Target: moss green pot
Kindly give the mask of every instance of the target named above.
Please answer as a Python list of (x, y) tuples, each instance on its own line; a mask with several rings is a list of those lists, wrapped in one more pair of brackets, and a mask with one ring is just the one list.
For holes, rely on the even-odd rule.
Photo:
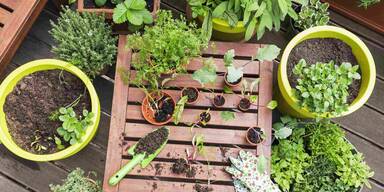
[(350, 46), (359, 64), (362, 78), (361, 85), (358, 96), (351, 104), (348, 108), (349, 109), (336, 117), (338, 117), (347, 115), (357, 110), (366, 103), (374, 88), (376, 73), (374, 60), (367, 46), (354, 34), (342, 28), (333, 26), (318, 26), (305, 30), (294, 37), (289, 43), (285, 49), (278, 69), (278, 80), (279, 94), (277, 95), (279, 103), (279, 110), (284, 113), (299, 118), (316, 118), (317, 116), (328, 117), (332, 118), (337, 116), (331, 116), (328, 114), (324, 114), (318, 115), (309, 111), (307, 108), (299, 107), (298, 100), (294, 95), (293, 90), (288, 80), (287, 73), (287, 64), (289, 55), (291, 51), (296, 45), (305, 40), (315, 38), (335, 38), (341, 40)]
[[(89, 78), (79, 69), (73, 65), (63, 61), (51, 59), (43, 59), (30, 62), (21, 66), (8, 75), (5, 80), (1, 83), (0, 88), (0, 137), (1, 143), (13, 153), (22, 158), (34, 161), (52, 161), (66, 158), (75, 154), (85, 147), (89, 143), (96, 133), (100, 117), (100, 103), (95, 89)], [(91, 101), (91, 110), (95, 115), (93, 119), (93, 124), (88, 127), (85, 134), (82, 139), (82, 142), (68, 147), (56, 153), (40, 155), (31, 153), (19, 147), (13, 140), (10, 134), (7, 126), (5, 114), (3, 108), (7, 95), (11, 92), (19, 81), (26, 76), (37, 71), (52, 70), (54, 69), (64, 70), (73, 74), (82, 80), (89, 92)]]

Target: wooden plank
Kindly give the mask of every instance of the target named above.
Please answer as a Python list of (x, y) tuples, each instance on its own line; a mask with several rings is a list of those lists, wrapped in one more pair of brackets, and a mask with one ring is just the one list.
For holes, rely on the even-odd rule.
[[(113, 101), (112, 113), (111, 122), (109, 136), (109, 141), (108, 145), (106, 162), (105, 171), (103, 188), (105, 192), (112, 192), (118, 190), (118, 186), (114, 187), (109, 186), (108, 181), (110, 176), (114, 174), (120, 167), (122, 147), (121, 142), (121, 134), (123, 133), (124, 129), (126, 113), (126, 107), (121, 107), (126, 105), (128, 94), (128, 86), (125, 85), (118, 74), (115, 78), (115, 83)], [(131, 51), (126, 49), (125, 50), (126, 36), (121, 35), (119, 38), (119, 49), (117, 57), (117, 68), (120, 68), (124, 70), (130, 69)]]
[(375, 87), (372, 94), (371, 95), (367, 103), (370, 106), (374, 108), (383, 113), (384, 113), (384, 81), (380, 79), (376, 79), (376, 82)]
[(11, 19), (11, 14), (12, 16), (11, 12), (8, 11), (8, 10), (1, 8), (0, 9), (0, 25), (1, 23), (4, 27)]
[[(244, 66), (243, 71), (245, 75), (254, 75), (259, 74), (259, 62), (257, 61), (243, 60), (235, 59), (233, 64), (237, 69), (237, 67), (241, 67), (246, 64), (248, 65)], [(190, 70), (195, 71), (203, 67), (203, 61), (208, 58), (195, 58), (197, 59), (192, 59), (190, 62), (187, 66), (187, 70)], [(223, 59), (215, 58), (213, 58), (214, 63), (215, 63), (217, 68), (217, 72), (222, 73), (223, 73), (227, 72), (227, 68), (225, 67)]]
[[(210, 111), (211, 115), (211, 119), (208, 125), (219, 125), (217, 126), (223, 125), (228, 126), (243, 127), (245, 128), (255, 126), (257, 125), (257, 114), (255, 113), (236, 113), (236, 119), (231, 121), (225, 121), (220, 118), (220, 111), (216, 111), (212, 110)], [(181, 120), (180, 122), (184, 123), (188, 123), (197, 121), (198, 120), (198, 116), (201, 112), (205, 112), (207, 110), (191, 109), (185, 109), (182, 115)], [(128, 105), (127, 109), (126, 118), (129, 120), (144, 120), (141, 110), (141, 106), (137, 105)]]
[[(193, 105), (187, 104), (187, 108), (189, 106), (194, 106), (205, 107), (212, 106), (212, 103), (213, 93), (208, 92), (204, 92), (200, 89), (198, 100)], [(241, 98), (241, 96), (234, 94), (223, 94), (223, 95), (225, 99), (225, 104), (220, 108), (229, 109), (237, 109), (239, 101)], [(140, 88), (130, 87), (129, 90), (130, 93), (128, 97), (128, 102), (134, 102), (141, 103), (144, 98), (145, 94)], [(177, 90), (162, 90), (172, 96), (176, 101), (180, 99), (181, 95), (181, 91)], [(255, 110), (257, 109), (257, 105), (251, 105), (250, 109)]]
[(0, 175), (0, 182), (1, 190), (5, 192), (28, 192), (30, 191), (21, 186), (11, 180), (10, 180), (2, 175)]
[[(231, 175), (224, 171), (225, 166), (210, 165), (210, 166), (202, 164), (190, 164), (192, 169), (196, 169), (196, 176), (188, 178), (185, 174), (177, 174), (173, 173), (171, 169), (173, 164), (172, 162), (162, 162), (154, 160), (147, 167), (143, 169), (141, 166), (137, 166), (130, 172), (128, 177), (131, 176), (148, 176), (150, 177), (155, 176), (160, 179), (163, 178), (181, 179), (184, 181), (188, 181), (193, 182), (197, 179), (202, 180), (206, 180), (210, 179), (212, 182), (217, 181), (224, 181), (231, 182), (232, 180)], [(124, 165), (130, 161), (125, 159), (123, 161)], [(159, 167), (156, 171), (156, 166), (160, 167), (160, 170)], [(209, 176), (209, 172), (211, 173)]]
[(364, 186), (361, 192), (382, 192), (384, 191), (384, 187), (379, 185), (378, 184), (371, 181), (369, 182), (372, 188), (370, 190), (368, 187)]
[(6, 5), (7, 7), (12, 9), (13, 10), (17, 9), (22, 3), (21, 1), (23, 0), (1, 0), (1, 4)]
[[(192, 130), (197, 134), (203, 134), (205, 143), (223, 144), (244, 145), (249, 145), (245, 139), (246, 134), (246, 130), (221, 129), (203, 128), (197, 128), (197, 127)], [(147, 124), (135, 123), (127, 123), (125, 131), (127, 137), (139, 138), (144, 136), (155, 128), (155, 126)], [(194, 136), (190, 131), (190, 127), (182, 126), (175, 126), (171, 125), (167, 128), (170, 128), (169, 140), (190, 142)], [(221, 134), (218, 137), (218, 131)]]
[[(176, 191), (180, 192), (183, 191), (188, 192), (195, 191), (194, 186), (196, 185), (193, 183), (175, 182), (150, 180), (132, 179), (125, 179), (121, 181), (120, 186), (121, 191), (128, 192), (157, 192)], [(211, 184), (210, 187), (214, 190), (212, 191), (225, 192), (234, 192), (234, 188), (233, 186), (221, 185)], [(207, 186), (204, 184), (202, 184), (202, 186)]]
[(207, 49), (202, 52), (205, 54), (220, 55), (224, 55), (228, 50), (233, 49), (235, 50), (235, 56), (251, 57), (255, 55), (257, 53), (259, 46), (258, 44), (248, 43), (228, 42), (224, 42), (214, 41), (212, 43), (211, 41)]

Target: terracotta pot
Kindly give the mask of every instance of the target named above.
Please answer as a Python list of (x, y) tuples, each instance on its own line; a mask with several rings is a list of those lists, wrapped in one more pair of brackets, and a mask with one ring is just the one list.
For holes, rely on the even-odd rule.
[(255, 130), (259, 129), (261, 133), (265, 133), (264, 132), (261, 128), (257, 127), (252, 127), (248, 128), (246, 136), (246, 139), (249, 144), (253, 146), (257, 146), (257, 145), (265, 142), (265, 139), (261, 138), (262, 140), (261, 142), (257, 143), (255, 143), (251, 142), (249, 138), (248, 137), (248, 133), (253, 129), (257, 129)]
[[(153, 111), (152, 111), (148, 100), (149, 100), (148, 96), (147, 96), (143, 99), (141, 108), (143, 117), (145, 118), (145, 120), (154, 125), (164, 125), (172, 121), (172, 117), (171, 117), (167, 120), (163, 122), (158, 122), (155, 120)], [(159, 93), (167, 97), (171, 98), (173, 105), (176, 106), (175, 100), (169, 94), (164, 92), (161, 92)], [(151, 95), (153, 94), (152, 92)]]
[(229, 86), (230, 87), (235, 87), (239, 86), (242, 82), (243, 81), (243, 77), (241, 77), (240, 81), (238, 83), (234, 84), (228, 82), (226, 77), (227, 75), (227, 71), (224, 76), (225, 84)]
[(180, 93), (180, 97), (183, 97), (183, 91), (186, 89), (192, 89), (196, 91), (197, 95), (197, 97), (194, 101), (190, 102), (187, 101), (187, 104), (192, 104), (196, 103), (199, 99), (199, 90), (197, 88), (193, 87), (186, 87), (182, 89)]
[[(213, 99), (212, 102), (213, 105), (218, 108), (222, 107), (225, 103), (225, 97), (222, 95), (224, 94), (216, 94)], [(221, 105), (216, 105), (214, 101), (214, 98), (217, 96), (222, 96), (223, 100), (224, 99), (224, 103)]]
[(244, 112), (249, 110), (250, 108), (250, 106), (249, 107), (247, 108), (240, 107), (242, 106), (240, 104), (241, 100), (247, 100), (251, 103), (249, 104), (251, 105), (252, 104), (248, 98), (243, 98), (239, 101), (238, 108), (238, 109)]

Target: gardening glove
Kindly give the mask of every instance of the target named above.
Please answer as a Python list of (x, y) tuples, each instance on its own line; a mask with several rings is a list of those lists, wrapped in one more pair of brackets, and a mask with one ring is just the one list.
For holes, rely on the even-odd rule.
[(226, 167), (226, 171), (232, 175), (234, 179), (234, 184), (236, 192), (252, 192), (265, 191), (278, 192), (280, 191), (277, 185), (272, 182), (268, 174), (264, 171), (260, 173), (260, 170), (257, 169), (258, 158), (251, 153), (250, 152), (240, 151), (238, 158), (229, 157), (232, 165), (231, 167)]

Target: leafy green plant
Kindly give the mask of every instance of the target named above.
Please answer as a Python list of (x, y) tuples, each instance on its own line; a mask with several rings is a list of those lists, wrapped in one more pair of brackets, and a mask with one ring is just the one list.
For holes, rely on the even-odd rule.
[(172, 117), (173, 117), (174, 124), (177, 125), (179, 122), (182, 116), (182, 114), (184, 110), (185, 104), (186, 104), (188, 100), (188, 96), (183, 96), (177, 103)]
[(204, 60), (203, 65), (200, 69), (195, 71), (192, 76), (193, 79), (197, 81), (204, 86), (206, 84), (213, 83), (215, 82), (217, 77), (216, 70), (216, 66), (213, 59), (211, 58)]
[(228, 111), (221, 111), (220, 114), (221, 119), (223, 119), (225, 121), (230, 121), (235, 119), (236, 117), (234, 112)]
[(100, 72), (108, 66), (114, 64), (117, 50), (116, 45), (117, 37), (112, 36), (112, 29), (105, 21), (105, 17), (94, 13), (80, 13), (71, 10), (67, 7), (63, 7), (63, 10), (60, 15), (56, 24), (51, 21), (52, 29), (49, 31), (57, 45), (52, 47), (52, 52), (56, 54), (57, 57), (79, 67), (85, 73), (92, 78), (100, 74)]
[(63, 181), (64, 183), (60, 185), (56, 185), (50, 184), (50, 191), (53, 192), (102, 192), (101, 182), (100, 181), (96, 181), (91, 178), (91, 175), (96, 176), (96, 172), (89, 172), (87, 177), (86, 175), (85, 177), (85, 173), (81, 168), (77, 168), (68, 174), (67, 178)]
[(257, 84), (259, 84), (260, 80), (260, 78), (256, 78), (249, 84), (248, 80), (244, 79), (242, 83), (241, 89), (241, 93), (244, 98), (248, 98), (251, 103), (256, 103), (258, 98), (258, 95), (254, 95), (254, 93), (253, 93), (255, 89)]
[[(83, 110), (83, 115), (78, 118), (75, 112), (72, 107), (66, 108), (63, 107), (59, 109), (60, 114), (59, 119), (62, 123), (62, 126), (57, 129), (57, 133), (67, 142), (68, 142), (72, 145), (79, 143), (83, 140), (80, 139), (85, 135), (87, 127), (91, 125), (92, 125), (92, 119), (95, 115), (91, 112), (86, 111), (88, 110)], [(59, 141), (55, 139), (55, 141), (57, 145), (61, 145), (61, 141)]]
[(234, 61), (235, 52), (234, 49), (229, 49), (224, 55), (224, 62), (226, 69), (227, 67), (227, 72), (225, 77), (228, 82), (232, 84), (234, 84), (238, 82), (243, 76), (243, 67), (236, 68), (233, 63)]
[(294, 26), (298, 28), (299, 29), (303, 30), (316, 26), (321, 26), (326, 25), (329, 21), (329, 14), (328, 10), (329, 4), (320, 2), (320, 0), (310, 0), (308, 5), (302, 7), (298, 15), (298, 19), (294, 22)]
[(280, 118), (280, 122), (277, 122), (273, 124), (273, 128), (275, 131), (275, 137), (278, 139), (285, 139), (291, 135), (292, 133), (292, 129), (294, 129), (298, 124), (297, 119), (293, 118), (289, 116), (281, 116)]
[(271, 44), (272, 45), (267, 45), (259, 49), (258, 50), (257, 54), (251, 59), (253, 60), (257, 59), (258, 60), (261, 62), (265, 60), (270, 61), (272, 61), (277, 58), (280, 53), (280, 51), (281, 49), (275, 45)]
[(293, 69), (293, 73), (298, 76), (297, 84), (295, 88), (295, 93), (301, 106), (308, 108), (308, 110), (317, 114), (318, 115), (337, 115), (347, 110), (348, 105), (347, 100), (349, 94), (348, 90), (350, 85), (354, 79), (360, 79), (361, 77), (358, 72), (359, 66), (357, 65), (353, 66), (349, 63), (343, 63), (339, 66), (332, 61), (328, 63), (317, 63), (309, 66), (303, 58)]
[(146, 26), (143, 34), (135, 33), (127, 38), (128, 47), (134, 49), (137, 53), (136, 57), (133, 58), (132, 63), (133, 67), (138, 71), (135, 75), (134, 83), (139, 84), (143, 84), (143, 81), (148, 81), (153, 89), (158, 87), (158, 79), (162, 74), (177, 73), (184, 73), (186, 70), (186, 66), (191, 58), (199, 56), (202, 49), (207, 47), (208, 43), (207, 39), (200, 35), (200, 29), (198, 29), (194, 23), (188, 24), (184, 18), (178, 19), (173, 19), (170, 11), (160, 10), (157, 15), (154, 26), (150, 27)]
[(382, 0), (359, 0), (360, 2), (359, 6), (362, 7), (364, 7), (366, 9), (370, 6), (371, 6), (380, 2)]
[(203, 34), (209, 38), (211, 37), (212, 31), (212, 19), (217, 18), (225, 20), (229, 26), (233, 27), (237, 26), (240, 21), (242, 20), (246, 29), (245, 40), (249, 40), (253, 35), (254, 31), (257, 31), (257, 38), (260, 39), (263, 35), (266, 29), (271, 30), (274, 28), (277, 32), (280, 28), (281, 23), (287, 15), (295, 19), (297, 18), (297, 15), (293, 9), (291, 0), (262, 0), (258, 1), (246, 0), (187, 0), (191, 8), (193, 18), (200, 16), (204, 17), (203, 25)]
[(125, 0), (125, 1), (118, 4), (116, 6), (113, 12), (113, 19), (114, 23), (120, 24), (125, 22), (127, 21), (132, 24), (136, 26), (140, 26), (144, 24), (150, 24), (154, 21), (153, 20), (151, 13), (146, 8), (147, 4), (145, 0)]

